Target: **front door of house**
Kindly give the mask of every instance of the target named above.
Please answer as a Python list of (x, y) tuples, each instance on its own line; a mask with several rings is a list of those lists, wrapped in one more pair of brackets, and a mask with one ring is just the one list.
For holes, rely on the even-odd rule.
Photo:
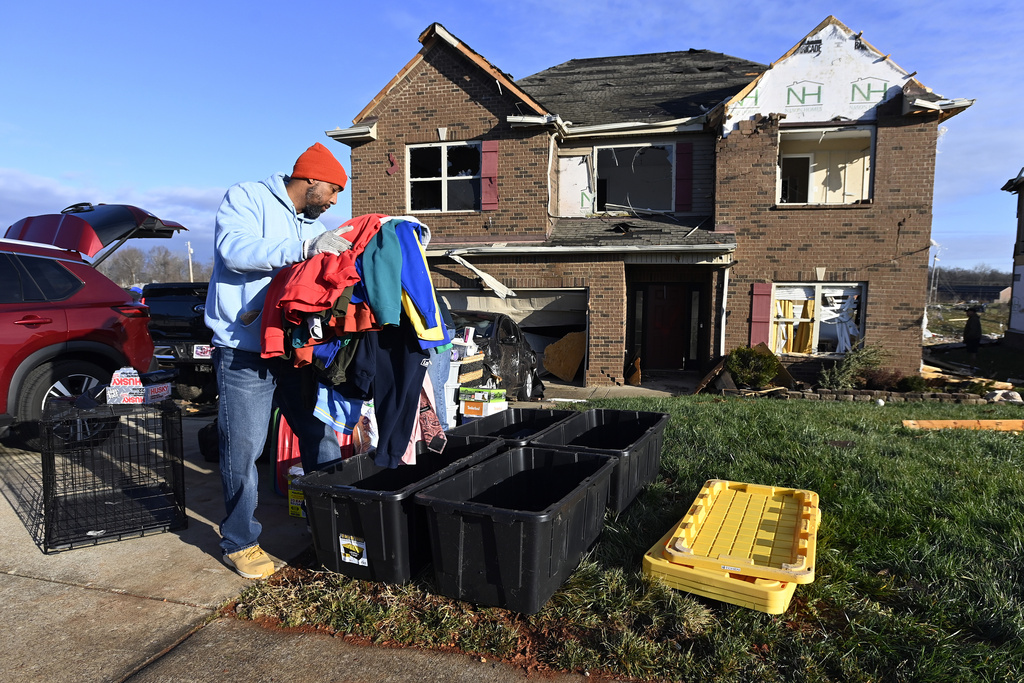
[(634, 329), (634, 339), (640, 336), (641, 367), (650, 370), (667, 370), (692, 369), (698, 366), (699, 337), (701, 332), (700, 319), (701, 288), (699, 284), (685, 283), (644, 283), (637, 287), (634, 303), (641, 315), (633, 317), (638, 329)]

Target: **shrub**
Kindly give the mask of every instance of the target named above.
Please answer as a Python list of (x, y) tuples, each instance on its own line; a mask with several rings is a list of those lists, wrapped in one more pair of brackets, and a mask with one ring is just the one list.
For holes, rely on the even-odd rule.
[(737, 384), (753, 387), (763, 387), (769, 384), (778, 373), (781, 367), (781, 363), (775, 355), (761, 353), (749, 347), (738, 347), (730, 352), (726, 360), (725, 366)]
[(902, 373), (898, 370), (890, 368), (865, 368), (859, 375), (860, 384), (866, 389), (875, 390), (893, 391), (896, 390), (900, 382), (904, 377)]
[(860, 381), (864, 373), (870, 369), (879, 368), (885, 357), (885, 352), (879, 347), (865, 346), (850, 351), (837, 363), (833, 367), (822, 370), (819, 376), (819, 385), (824, 388), (831, 389), (851, 389)]
[(909, 375), (901, 378), (897, 385), (897, 390), (903, 392), (911, 392), (920, 393), (928, 391), (929, 387), (927, 380), (919, 375)]

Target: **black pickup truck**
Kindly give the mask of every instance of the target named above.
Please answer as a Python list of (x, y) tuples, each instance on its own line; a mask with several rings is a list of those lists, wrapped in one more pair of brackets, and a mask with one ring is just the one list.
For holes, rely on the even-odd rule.
[(150, 310), (149, 330), (155, 347), (155, 356), (161, 368), (174, 369), (178, 372), (175, 387), (179, 398), (197, 403), (207, 403), (216, 399), (217, 393), (212, 357), (212, 332), (205, 326), (204, 315), (208, 282), (170, 282), (148, 284), (143, 287), (141, 300)]

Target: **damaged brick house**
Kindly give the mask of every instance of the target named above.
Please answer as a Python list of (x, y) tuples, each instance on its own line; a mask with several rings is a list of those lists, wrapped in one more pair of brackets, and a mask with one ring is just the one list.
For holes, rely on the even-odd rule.
[(1009, 323), (1003, 342), (1006, 346), (1019, 349), (1024, 349), (1024, 284), (1022, 284), (1022, 274), (1024, 274), (1024, 167), (1016, 177), (1006, 182), (1001, 189), (1016, 195), (1016, 209), (1017, 227), (1013, 255), (1013, 276)]
[(938, 124), (973, 103), (939, 97), (836, 19), (829, 17), (771, 66), (704, 50), (573, 60), (517, 81), (435, 23), (421, 34), (422, 49), (354, 119), (354, 126), (326, 133), (352, 148), (352, 213), (412, 214), (431, 228), (428, 258), (436, 287), (457, 309), (490, 307), (512, 312), (524, 328), (582, 329), (588, 334), (583, 376), (587, 385), (622, 383), (626, 365), (637, 356), (645, 370), (703, 369), (733, 348), (764, 342), (790, 360), (837, 356), (861, 343), (881, 345), (891, 352), (890, 365), (908, 374), (919, 371)]

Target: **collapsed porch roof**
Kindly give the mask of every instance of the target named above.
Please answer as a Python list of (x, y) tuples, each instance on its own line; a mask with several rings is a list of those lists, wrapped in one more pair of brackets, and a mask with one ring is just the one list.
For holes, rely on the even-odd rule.
[(452, 253), (459, 255), (511, 255), (532, 254), (551, 256), (575, 254), (622, 254), (628, 261), (642, 255), (657, 259), (670, 255), (687, 256), (684, 261), (691, 264), (720, 265), (728, 262), (728, 256), (736, 250), (736, 238), (733, 232), (709, 230), (705, 228), (711, 217), (688, 217), (677, 221), (667, 218), (609, 217), (598, 218), (557, 218), (550, 236), (545, 240), (519, 241), (497, 241), (490, 237), (487, 241), (450, 241), (432, 240), (427, 250), (427, 257), (440, 257)]

